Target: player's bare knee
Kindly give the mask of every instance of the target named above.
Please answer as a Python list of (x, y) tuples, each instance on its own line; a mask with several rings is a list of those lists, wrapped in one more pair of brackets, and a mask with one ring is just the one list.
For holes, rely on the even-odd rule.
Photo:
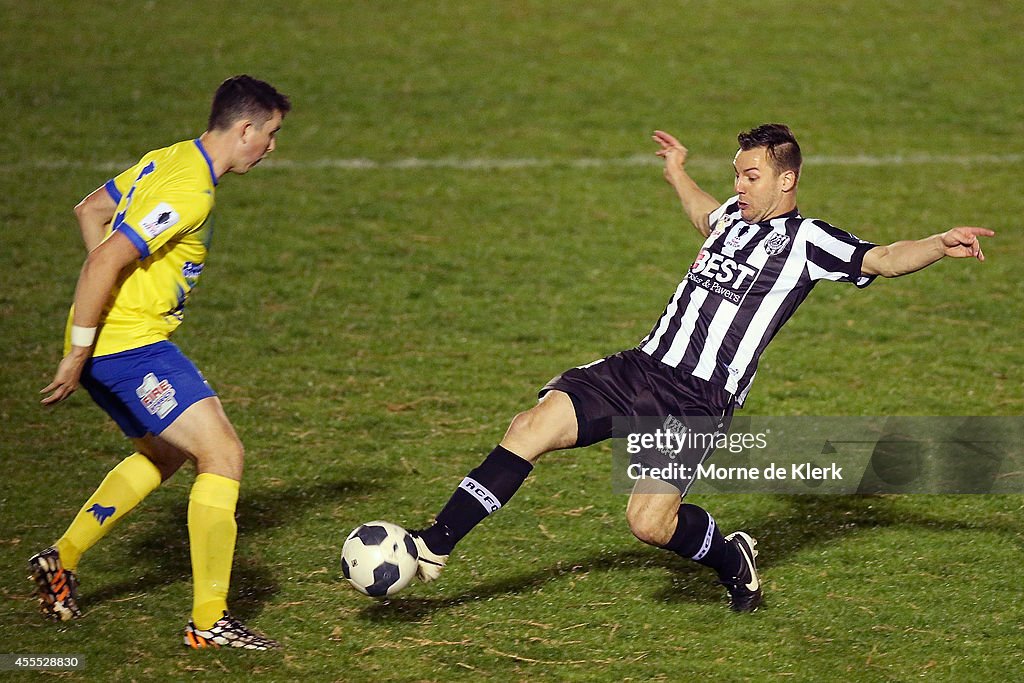
[(239, 440), (235, 439), (225, 450), (223, 455), (225, 460), (232, 463), (237, 464), (239, 468), (244, 464), (245, 456), (245, 449), (243, 444)]
[(652, 522), (652, 520), (640, 517), (629, 517), (628, 515), (627, 519), (631, 531), (636, 538), (642, 542), (650, 545), (659, 546), (663, 545), (668, 539), (664, 537), (662, 530), (658, 525)]
[(530, 410), (518, 413), (512, 420), (506, 432), (506, 438), (518, 440), (526, 439), (533, 435), (536, 430), (538, 422)]
[(516, 415), (513, 419), (502, 441), (502, 445), (529, 461), (534, 463), (542, 455), (548, 452), (573, 446), (576, 441), (576, 430), (575, 415), (570, 402), (567, 406), (558, 402), (545, 400), (532, 408)]
[(216, 474), (230, 478), (240, 480), (244, 465), (245, 451), (241, 442), (236, 439), (227, 439), (204, 447), (201, 452), (196, 453), (197, 471)]
[(556, 430), (549, 419), (542, 415), (535, 408), (518, 414), (513, 419), (501, 442), (502, 446), (532, 464), (537, 462), (545, 453), (565, 446), (561, 444)]
[(656, 546), (664, 546), (671, 538), (674, 532), (675, 521), (674, 517), (670, 518), (655, 507), (637, 502), (634, 497), (627, 508), (626, 517), (631, 531), (636, 538), (645, 543)]

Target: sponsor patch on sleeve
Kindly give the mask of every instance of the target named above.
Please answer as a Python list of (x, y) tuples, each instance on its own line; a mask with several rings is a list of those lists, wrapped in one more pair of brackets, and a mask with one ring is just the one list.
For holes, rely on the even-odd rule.
[(180, 215), (175, 211), (173, 207), (166, 203), (161, 203), (140, 221), (140, 227), (149, 238), (154, 238), (166, 230), (172, 227), (180, 221)]

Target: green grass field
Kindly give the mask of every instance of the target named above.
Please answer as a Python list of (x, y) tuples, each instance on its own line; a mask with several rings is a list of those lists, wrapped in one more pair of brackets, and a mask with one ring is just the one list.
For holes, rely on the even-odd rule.
[[(756, 415), (1019, 415), (1024, 412), (1022, 247), (1024, 107), (1019, 35), (1024, 9), (1010, 1), (639, 3), (500, 2), (23, 3), (0, 1), (0, 273), (0, 469), (0, 653), (84, 655), (86, 670), (60, 675), (100, 681), (199, 678), (284, 680), (1009, 680), (1024, 663), (1024, 602), (1018, 574), (1024, 546), (1022, 496), (698, 496), (725, 528), (744, 528), (759, 539), (767, 605), (752, 616), (732, 615), (711, 573), (633, 540), (623, 517), (626, 496), (612, 493), (609, 445), (548, 456), (511, 504), (465, 539), (441, 581), (381, 603), (360, 596), (340, 579), (339, 549), (350, 528), (376, 517), (415, 527), (427, 522), (551, 375), (634, 344), (647, 333), (700, 244), (661, 177), (649, 136), (656, 127), (673, 132), (690, 148), (695, 179), (720, 200), (730, 196), (735, 133), (768, 120), (792, 125), (808, 158), (801, 184), (801, 209), (876, 242), (920, 237), (961, 224), (991, 226), (986, 264), (951, 262), (864, 290), (823, 283), (766, 353), (745, 412)], [(192, 600), (185, 512), (192, 471), (181, 471), (86, 556), (81, 566), (83, 619), (64, 625), (43, 621), (30, 597), (24, 560), (57, 537), (109, 469), (128, 453), (124, 438), (83, 392), (51, 411), (37, 403), (59, 360), (61, 334), (83, 253), (71, 209), (79, 199), (146, 151), (202, 132), (210, 94), (222, 78), (242, 71), (270, 80), (294, 100), (272, 162), (220, 184), (213, 252), (177, 340), (217, 388), (248, 449), (230, 604), (238, 616), (285, 644), (281, 653), (189, 652), (179, 642)]]

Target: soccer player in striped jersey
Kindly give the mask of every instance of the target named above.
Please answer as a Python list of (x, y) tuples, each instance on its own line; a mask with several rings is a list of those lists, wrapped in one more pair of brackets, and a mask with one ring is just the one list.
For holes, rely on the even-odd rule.
[(155, 150), (82, 200), (75, 211), (88, 256), (80, 274), (66, 328), (64, 355), (41, 403), (52, 406), (69, 397), (81, 384), (133, 443), (135, 452), (113, 468), (55, 544), (30, 558), (29, 565), (44, 614), (63, 620), (79, 617), (77, 567), (82, 554), (103, 537), (109, 529), (187, 461), (194, 460), (198, 474), (189, 496), (188, 517), (194, 593), (192, 617), (185, 629), (185, 644), (193, 648), (226, 646), (264, 650), (278, 644), (250, 630), (228, 613), (226, 601), (237, 529), (234, 517), (243, 465), (243, 447), (215, 392), (197, 369), (168, 339), (181, 323), (189, 294), (201, 276), (211, 240), (215, 189), (225, 173), (245, 174), (275, 148), (277, 131), (291, 107), (288, 98), (263, 81), (244, 75), (224, 80), (214, 95), (207, 129), (200, 137)]
[[(420, 555), (418, 576), (425, 581), (436, 579), (456, 544), (490, 513), (507, 504), (542, 455), (555, 450), (586, 446), (611, 437), (614, 417), (660, 416), (701, 425), (703, 433), (716, 435), (727, 429), (731, 413), (746, 399), (762, 351), (819, 281), (829, 280), (867, 287), (876, 276), (893, 277), (913, 272), (947, 257), (985, 259), (978, 238), (995, 234), (984, 228), (960, 227), (927, 238), (879, 246), (860, 239), (825, 222), (800, 216), (796, 200), (802, 160), (797, 140), (786, 125), (767, 124), (738, 135), (739, 149), (734, 159), (735, 195), (723, 204), (701, 189), (686, 172), (687, 150), (672, 135), (658, 130), (652, 136), (665, 163), (664, 176), (680, 198), (685, 215), (706, 241), (650, 333), (634, 348), (565, 372), (542, 388), (538, 404), (515, 417), (499, 445), (464, 479), (429, 528), (413, 532)], [(724, 536), (707, 510), (681, 501), (693, 479), (639, 479), (625, 512), (633, 534), (640, 540), (713, 568), (729, 592), (731, 610), (750, 613), (762, 603), (762, 584), (755, 564), (756, 541), (741, 530)], [(700, 463), (710, 455), (710, 449), (680, 454), (684, 462)], [(693, 440), (698, 446), (715, 440)]]

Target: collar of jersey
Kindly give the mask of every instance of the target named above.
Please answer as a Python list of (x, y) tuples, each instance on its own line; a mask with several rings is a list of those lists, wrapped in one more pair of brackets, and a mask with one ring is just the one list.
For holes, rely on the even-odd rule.
[(195, 138), (194, 143), (206, 161), (208, 165), (214, 187), (218, 186), (218, 179), (214, 171), (213, 163), (201, 142), (200, 138)]
[(775, 220), (781, 219), (796, 218), (800, 217), (799, 211), (797, 207), (794, 207), (794, 209), (790, 211), (773, 217), (762, 221), (755, 225), (766, 225)]

